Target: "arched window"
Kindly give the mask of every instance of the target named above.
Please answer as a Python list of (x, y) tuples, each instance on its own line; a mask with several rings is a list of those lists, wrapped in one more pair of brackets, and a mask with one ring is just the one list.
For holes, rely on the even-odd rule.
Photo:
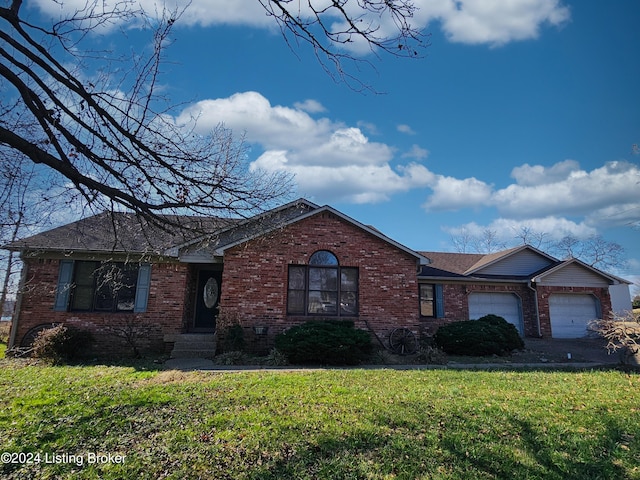
[(338, 259), (334, 254), (329, 251), (325, 250), (321, 250), (316, 252), (311, 256), (309, 261), (309, 265), (320, 266), (338, 266)]
[(288, 313), (294, 315), (345, 316), (355, 316), (358, 312), (358, 269), (353, 267), (344, 267), (340, 266), (338, 259), (332, 252), (325, 250), (318, 250), (310, 257), (308, 265), (289, 265), (288, 292)]

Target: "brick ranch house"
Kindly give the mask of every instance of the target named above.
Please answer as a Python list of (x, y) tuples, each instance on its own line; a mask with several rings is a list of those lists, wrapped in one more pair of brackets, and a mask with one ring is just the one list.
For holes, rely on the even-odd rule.
[(11, 243), (3, 248), (20, 252), (24, 267), (9, 346), (27, 345), (37, 330), (53, 323), (64, 323), (93, 331), (97, 352), (120, 356), (127, 345), (114, 331), (138, 328), (144, 332), (140, 348), (169, 352), (193, 345), (192, 354), (204, 351), (201, 343), (211, 341), (218, 322), (234, 319), (242, 325), (249, 350), (262, 354), (270, 349), (277, 334), (309, 319), (349, 319), (387, 346), (390, 331), (401, 326), (417, 334), (433, 334), (441, 324), (495, 313), (514, 323), (523, 335), (535, 337), (578, 337), (586, 335), (586, 322), (611, 313), (610, 286), (628, 286), (628, 282), (588, 266), (577, 260), (560, 261), (528, 245), (489, 255), (417, 252), (332, 208), (301, 199), (246, 220), (185, 217), (170, 217), (174, 222), (187, 222), (208, 234), (195, 237), (182, 233), (171, 234), (150, 226), (129, 213), (103, 213)]

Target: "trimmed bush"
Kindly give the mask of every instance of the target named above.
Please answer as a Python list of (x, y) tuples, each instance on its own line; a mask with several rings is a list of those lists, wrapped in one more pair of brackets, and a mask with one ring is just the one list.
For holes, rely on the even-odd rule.
[(372, 352), (371, 338), (368, 332), (354, 327), (354, 323), (350, 321), (324, 320), (317, 321), (310, 321), (298, 326), (293, 327), (286, 331), (276, 336), (275, 343), (277, 350), (285, 354), (290, 363), (297, 364), (355, 365), (359, 363)]
[(524, 343), (515, 326), (501, 317), (494, 315), (488, 315), (475, 320), (456, 322), (440, 327), (435, 336), (435, 343), (448, 354), (474, 356), (499, 355), (506, 355), (513, 351), (524, 347)]
[(32, 345), (32, 356), (49, 361), (54, 364), (59, 364), (71, 360), (79, 358), (86, 354), (93, 340), (93, 338), (90, 332), (61, 324), (40, 331), (37, 335)]
[(241, 325), (237, 324), (233, 324), (224, 328), (222, 338), (223, 338), (222, 347), (224, 353), (233, 352), (239, 352), (244, 351), (246, 346), (244, 334), (244, 331)]

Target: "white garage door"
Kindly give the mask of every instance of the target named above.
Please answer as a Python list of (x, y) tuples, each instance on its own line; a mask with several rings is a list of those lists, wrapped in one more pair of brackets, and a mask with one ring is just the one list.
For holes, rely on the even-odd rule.
[(572, 294), (552, 294), (549, 298), (549, 303), (552, 337), (557, 338), (577, 338), (584, 337), (587, 333), (587, 325), (590, 321), (598, 318), (598, 310), (595, 297), (590, 295)]
[(520, 300), (516, 295), (508, 293), (471, 293), (469, 296), (469, 313), (470, 319), (477, 319), (489, 314), (493, 314), (502, 317), (509, 322), (515, 325), (521, 335), (523, 334), (523, 326)]

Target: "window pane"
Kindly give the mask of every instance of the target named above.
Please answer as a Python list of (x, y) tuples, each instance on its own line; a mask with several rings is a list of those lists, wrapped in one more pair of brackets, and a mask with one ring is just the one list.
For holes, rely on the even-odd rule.
[(289, 266), (289, 280), (288, 287), (289, 289), (304, 290), (305, 288), (305, 277), (306, 267), (302, 266)]
[(70, 305), (71, 310), (89, 310), (93, 309), (94, 286), (94, 275), (98, 266), (98, 262), (78, 261), (75, 266), (74, 277), (74, 285), (71, 306)]
[(337, 268), (309, 268), (309, 290), (324, 290), (337, 291)]
[(95, 297), (95, 310), (113, 310), (114, 297), (113, 292), (109, 284), (102, 283), (100, 287), (97, 289)]
[(134, 309), (136, 288), (138, 273), (138, 266), (129, 264), (123, 266), (120, 278), (120, 282), (114, 286), (114, 294), (117, 299), (116, 306), (116, 310), (121, 311), (131, 311)]
[(304, 297), (305, 299), (305, 294), (304, 290), (290, 290), (288, 293), (288, 302), (287, 309), (290, 314), (299, 314), (304, 315), (305, 311), (304, 304), (305, 306)]
[(342, 268), (341, 273), (341, 290), (353, 292), (357, 291), (358, 287), (358, 270), (354, 268)]
[(97, 262), (90, 262), (78, 261), (76, 265), (74, 277), (74, 284), (80, 286), (92, 286), (94, 282), (94, 275), (98, 267)]
[(358, 310), (357, 307), (357, 294), (354, 292), (344, 292), (344, 290), (341, 294), (340, 311), (342, 315), (356, 315)]
[(71, 307), (72, 310), (91, 310), (93, 306), (93, 286), (80, 286), (76, 285), (74, 289), (72, 302)]
[(309, 261), (309, 265), (315, 265), (338, 266), (338, 260), (336, 256), (332, 253), (325, 250), (321, 250), (314, 253), (311, 257)]
[(124, 287), (117, 291), (117, 299), (116, 310), (121, 311), (131, 311), (134, 309), (135, 299), (135, 287)]
[(434, 306), (434, 285), (426, 285), (422, 284), (420, 287), (420, 315), (425, 316), (433, 317), (435, 313)]
[(337, 292), (317, 291), (309, 291), (309, 302), (308, 313), (313, 314), (322, 314), (337, 315)]

